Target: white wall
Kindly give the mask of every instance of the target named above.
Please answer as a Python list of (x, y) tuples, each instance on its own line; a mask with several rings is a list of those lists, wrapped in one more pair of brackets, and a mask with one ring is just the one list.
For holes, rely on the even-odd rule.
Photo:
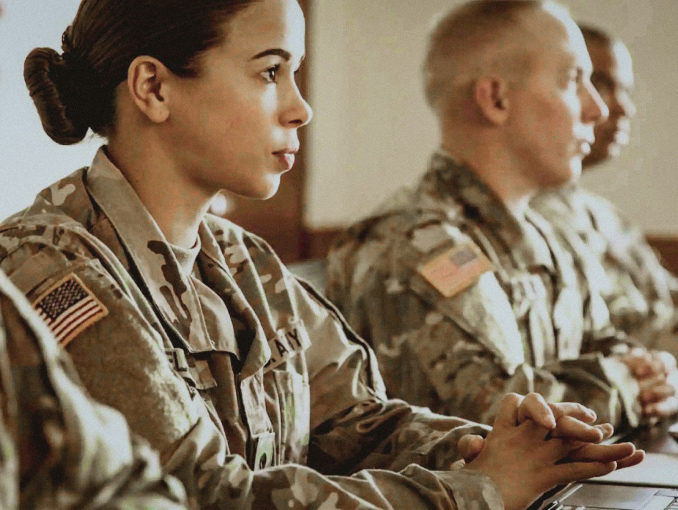
[(100, 142), (91, 139), (74, 146), (64, 147), (55, 143), (44, 133), (37, 114), (23, 81), (23, 63), (27, 54), (35, 47), (46, 46), (60, 50), (61, 35), (76, 13), (80, 0), (3, 0), (4, 15), (0, 23), (0, 218), (4, 218), (31, 203), (38, 192), (56, 180), (91, 162), (94, 153)]
[[(434, 15), (457, 4), (460, 0), (314, 0), (311, 24), (311, 103), (316, 113), (310, 128), (309, 184), (306, 217), (309, 226), (319, 228), (345, 224), (365, 214), (403, 182), (412, 182), (424, 171), (430, 154), (438, 142), (436, 125), (424, 102), (419, 70), (424, 53), (427, 30)], [(626, 41), (635, 59), (638, 112), (633, 128), (632, 143), (620, 158), (585, 178), (586, 185), (612, 199), (649, 232), (678, 234), (678, 170), (674, 155), (678, 146), (678, 104), (676, 90), (678, 83), (678, 0), (564, 0), (575, 18), (606, 28)]]
[[(434, 15), (460, 2), (456, 0), (313, 0), (309, 54), (311, 58), (311, 102), (316, 114), (310, 128), (309, 188), (307, 192), (306, 222), (316, 228), (346, 224), (366, 213), (401, 183), (414, 181), (424, 169), (430, 153), (438, 143), (435, 123), (424, 103), (419, 72), (428, 27)], [(626, 40), (635, 58), (639, 114), (635, 120), (632, 143), (618, 160), (584, 179), (587, 185), (615, 200), (621, 208), (652, 232), (678, 234), (678, 178), (673, 149), (678, 146), (678, 103), (675, 89), (678, 83), (678, 0), (565, 0), (576, 18), (606, 27)], [(28, 205), (37, 192), (55, 180), (88, 163), (100, 142), (94, 138), (72, 147), (58, 146), (45, 135), (22, 80), (23, 59), (36, 46), (60, 47), (61, 34), (75, 14), (79, 0), (4, 0), (5, 10), (0, 26), (0, 218)]]

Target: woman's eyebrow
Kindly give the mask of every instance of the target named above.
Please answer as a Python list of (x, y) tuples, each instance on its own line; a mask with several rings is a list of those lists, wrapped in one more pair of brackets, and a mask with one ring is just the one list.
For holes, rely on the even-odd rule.
[(287, 51), (279, 48), (272, 48), (274, 49), (269, 49), (259, 53), (250, 59), (251, 61), (255, 60), (271, 55), (279, 56), (285, 60), (285, 61), (289, 61), (293, 56)]

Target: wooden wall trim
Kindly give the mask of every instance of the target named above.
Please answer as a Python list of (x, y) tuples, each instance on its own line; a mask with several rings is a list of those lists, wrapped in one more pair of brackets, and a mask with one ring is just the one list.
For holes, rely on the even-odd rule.
[(328, 251), (334, 240), (344, 229), (340, 227), (335, 228), (313, 229), (305, 228), (302, 237), (301, 259), (305, 260), (322, 258), (326, 258)]
[(648, 234), (647, 239), (649, 243), (657, 252), (663, 265), (673, 273), (678, 275), (678, 235), (654, 234)]

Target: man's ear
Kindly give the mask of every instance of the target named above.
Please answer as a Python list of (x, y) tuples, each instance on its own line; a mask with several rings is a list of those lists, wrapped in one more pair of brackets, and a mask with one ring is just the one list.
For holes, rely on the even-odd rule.
[(139, 56), (133, 60), (129, 67), (127, 80), (128, 90), (135, 105), (151, 122), (162, 123), (169, 118), (170, 111), (166, 95), (169, 88), (168, 80), (171, 73), (159, 60), (148, 56)]
[(508, 86), (507, 82), (502, 78), (494, 76), (486, 76), (478, 79), (474, 85), (473, 95), (479, 111), (483, 118), (493, 124), (498, 125), (504, 124), (508, 118), (509, 107)]

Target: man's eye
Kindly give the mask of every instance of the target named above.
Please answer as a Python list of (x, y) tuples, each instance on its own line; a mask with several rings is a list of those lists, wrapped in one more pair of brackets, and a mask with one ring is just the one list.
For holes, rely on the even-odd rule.
[(278, 64), (267, 69), (264, 73), (264, 77), (268, 83), (276, 83), (277, 79), (277, 74), (279, 70), (280, 66)]

